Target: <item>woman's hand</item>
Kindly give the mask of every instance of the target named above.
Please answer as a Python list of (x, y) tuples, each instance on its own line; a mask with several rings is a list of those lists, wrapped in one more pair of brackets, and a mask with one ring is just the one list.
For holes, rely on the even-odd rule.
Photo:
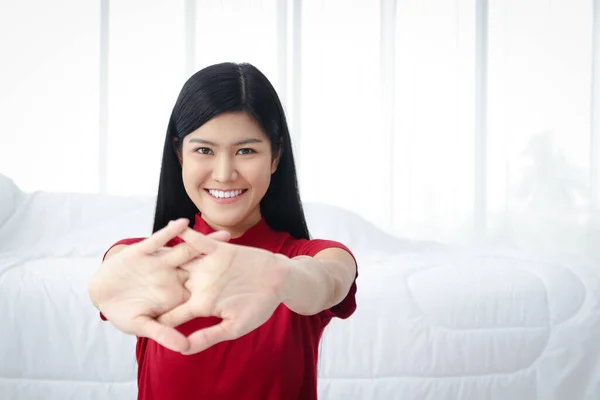
[(222, 341), (237, 339), (264, 324), (283, 300), (281, 290), (289, 270), (288, 258), (260, 249), (219, 242), (190, 229), (187, 229), (179, 236), (187, 243), (193, 246), (203, 257), (192, 260), (181, 267), (190, 274), (185, 286), (192, 295), (185, 303), (162, 315), (157, 319), (160, 323), (170, 326), (176, 326), (198, 317), (216, 316), (223, 320), (218, 324), (195, 332), (188, 337), (190, 348), (183, 354), (193, 354), (204, 350)]
[[(202, 253), (188, 243), (182, 243), (171, 248), (164, 247), (169, 241), (189, 229), (186, 218), (171, 222), (165, 227), (143, 241), (131, 245), (105, 260), (95, 275), (90, 279), (89, 286), (90, 297), (104, 316), (123, 332), (152, 339), (165, 347), (178, 352), (186, 351), (189, 347), (189, 340), (177, 330), (157, 322), (155, 318), (189, 300), (190, 294), (183, 284), (188, 278), (188, 272), (178, 267), (190, 262)], [(229, 235), (225, 232), (215, 232), (210, 240), (229, 240)]]

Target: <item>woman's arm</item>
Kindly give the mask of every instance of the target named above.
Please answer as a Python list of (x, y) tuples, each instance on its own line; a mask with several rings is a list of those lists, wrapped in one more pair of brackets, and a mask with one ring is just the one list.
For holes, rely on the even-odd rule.
[(328, 248), (317, 253), (314, 257), (306, 256), (300, 256), (290, 259), (280, 255), (281, 262), (288, 268), (287, 276), (282, 285), (281, 294), (284, 304), (294, 312), (304, 315), (313, 315), (339, 304), (347, 295), (356, 276), (357, 267), (354, 258), (347, 251), (337, 248)]

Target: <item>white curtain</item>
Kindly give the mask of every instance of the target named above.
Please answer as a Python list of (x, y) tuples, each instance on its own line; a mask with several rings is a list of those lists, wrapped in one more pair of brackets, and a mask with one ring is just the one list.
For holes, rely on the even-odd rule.
[(596, 0), (219, 0), (103, 0), (95, 2), (31, 0), (27, 2), (0, 1), (0, 173), (9, 176), (24, 190), (104, 192), (122, 195), (155, 194), (163, 140), (170, 111), (183, 82), (193, 72), (209, 64), (224, 61), (251, 61), (272, 80), (286, 107), (299, 164), (301, 192), (304, 200), (334, 204), (354, 211), (389, 232), (402, 237), (460, 243), (488, 242), (545, 252), (600, 257), (600, 2)]

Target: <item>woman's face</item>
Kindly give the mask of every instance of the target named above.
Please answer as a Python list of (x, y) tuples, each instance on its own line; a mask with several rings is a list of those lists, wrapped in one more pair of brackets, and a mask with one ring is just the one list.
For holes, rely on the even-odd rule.
[(187, 194), (200, 211), (203, 219), (215, 230), (228, 230), (233, 237), (237, 237), (259, 221), (261, 217), (259, 205), (269, 186), (272, 175), (276, 170), (279, 157), (273, 158), (269, 139), (254, 119), (244, 112), (228, 112), (216, 116), (184, 138), (180, 156), (183, 182)]

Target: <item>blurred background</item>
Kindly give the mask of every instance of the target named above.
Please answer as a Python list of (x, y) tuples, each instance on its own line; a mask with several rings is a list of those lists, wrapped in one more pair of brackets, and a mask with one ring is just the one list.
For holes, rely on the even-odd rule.
[(460, 244), (492, 244), (550, 254), (579, 255), (600, 259), (600, 8), (598, 0), (231, 0), (8, 1), (0, 0), (0, 171), (25, 191), (77, 192), (122, 195), (154, 195), (157, 189), (160, 158), (169, 115), (183, 83), (194, 71), (221, 61), (252, 62), (270, 78), (284, 103), (299, 164), (300, 188), (304, 201), (327, 203), (351, 210), (395, 236)]

